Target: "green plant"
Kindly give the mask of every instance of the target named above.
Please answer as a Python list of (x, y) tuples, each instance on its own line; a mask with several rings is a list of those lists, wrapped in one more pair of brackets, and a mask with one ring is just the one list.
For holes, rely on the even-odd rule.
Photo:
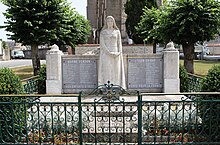
[[(210, 139), (214, 140), (215, 141), (220, 141), (220, 136), (219, 132), (220, 128), (220, 119), (219, 115), (220, 109), (220, 103), (215, 101), (220, 99), (220, 96), (218, 95), (204, 95), (200, 97), (201, 103), (199, 103), (200, 115), (202, 119), (202, 123), (205, 129), (203, 130), (206, 132), (210, 132), (212, 133), (210, 137)], [(207, 75), (204, 79), (202, 85), (202, 91), (209, 92), (220, 92), (220, 65), (219, 65), (214, 66), (209, 70)]]
[(135, 28), (137, 31), (137, 32), (143, 40), (144, 41), (148, 44), (153, 44), (153, 53), (156, 53), (156, 44), (159, 43), (163, 43), (162, 39), (161, 39), (160, 35), (157, 35), (159, 26), (158, 28), (159, 23), (158, 22), (160, 16), (161, 18), (162, 12), (160, 9), (154, 7), (150, 9), (149, 8), (145, 6), (143, 9), (143, 15), (142, 15), (140, 20), (138, 24)]
[(0, 94), (19, 94), (23, 92), (22, 88), (22, 84), (19, 77), (18, 76), (14, 74), (12, 70), (8, 68), (4, 68), (0, 69)]
[[(172, 41), (177, 44), (182, 45), (184, 56), (184, 65), (188, 73), (194, 73), (194, 67), (193, 63), (195, 47), (195, 43), (200, 42), (208, 41), (216, 37), (219, 33), (220, 25), (220, 21), (219, 17), (220, 13), (220, 3), (215, 0), (173, 0), (168, 3), (170, 4), (160, 8), (162, 11), (161, 15), (155, 24), (152, 28), (158, 30), (156, 34), (155, 38), (160, 37), (163, 39), (164, 43), (168, 43), (168, 42)], [(153, 29), (149, 31), (154, 31)]]
[(180, 92), (188, 92), (189, 88), (189, 80), (190, 82), (188, 74), (184, 66), (182, 65), (180, 65), (179, 70), (180, 85)]
[(10, 39), (14, 40), (14, 41), (22, 43), (24, 45), (30, 45), (31, 47), (33, 71), (35, 76), (39, 74), (40, 68), (40, 62), (38, 50), (38, 45), (51, 44), (57, 43), (55, 44), (71, 45), (72, 47), (81, 42), (85, 42), (90, 34), (90, 28), (89, 21), (82, 16), (78, 14), (74, 8), (71, 8), (71, 4), (66, 1), (68, 0), (37, 0), (33, 1), (27, 0), (0, 0), (4, 4), (7, 6), (5, 13), (3, 13), (6, 18), (5, 25), (0, 27), (6, 29), (6, 31), (11, 32), (9, 35)]
[[(21, 97), (9, 96), (11, 97), (2, 97), (4, 96), (0, 97), (0, 133), (1, 131), (0, 143), (5, 142), (14, 142), (14, 140), (10, 137), (16, 134), (17, 135), (21, 135), (25, 129), (26, 124), (25, 123), (26, 113), (27, 107), (24, 105), (20, 104), (20, 103), (25, 101), (25, 99)], [(18, 76), (13, 73), (9, 68), (4, 68), (0, 69), (0, 94), (19, 94), (23, 92), (23, 88), (20, 80)]]
[[(202, 90), (208, 92), (220, 92), (220, 65), (216, 65), (214, 66), (209, 70), (207, 75), (204, 79), (202, 87)], [(219, 99), (218, 97), (220, 96), (216, 96), (212, 99)]]
[[(126, 25), (126, 30), (128, 34), (128, 36), (135, 42), (133, 43), (139, 44), (143, 43), (143, 38), (141, 38), (139, 33), (137, 32), (135, 28), (140, 21), (141, 19), (141, 15), (143, 15), (143, 8), (145, 7), (150, 8), (154, 7), (157, 8), (158, 6), (156, 0), (128, 0), (125, 4), (125, 13), (127, 14)], [(150, 21), (155, 21), (153, 20), (152, 20)]]
[(38, 94), (45, 94), (46, 92), (46, 65), (44, 65), (46, 64), (42, 65), (39, 72), (38, 87)]

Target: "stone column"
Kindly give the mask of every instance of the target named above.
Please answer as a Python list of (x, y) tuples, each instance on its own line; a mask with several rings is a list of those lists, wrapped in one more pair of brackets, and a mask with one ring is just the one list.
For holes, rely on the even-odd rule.
[(3, 50), (2, 41), (0, 38), (0, 56), (4, 55), (3, 54)]
[(11, 56), (11, 53), (9, 48), (7, 49), (3, 49), (3, 60), (8, 61), (6, 60), (10, 60)]
[(62, 92), (62, 80), (61, 63), (61, 57), (63, 54), (63, 52), (59, 50), (59, 48), (58, 46), (54, 44), (51, 48), (52, 49), (48, 51), (46, 55), (46, 71), (47, 75), (46, 86), (46, 93), (49, 94), (61, 94)]
[(164, 51), (163, 53), (164, 57), (164, 89), (164, 93), (176, 93), (180, 92), (180, 88), (179, 71), (179, 52), (176, 48), (175, 50), (174, 46), (172, 42), (171, 47), (169, 43), (168, 43), (167, 47)]

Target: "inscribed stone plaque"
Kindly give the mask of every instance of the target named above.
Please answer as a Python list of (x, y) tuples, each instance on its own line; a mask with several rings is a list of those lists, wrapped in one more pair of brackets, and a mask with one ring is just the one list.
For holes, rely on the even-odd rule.
[(63, 73), (63, 89), (94, 89), (97, 85), (97, 61), (92, 59), (63, 59), (63, 69), (62, 67)]
[(162, 59), (160, 58), (129, 58), (128, 61), (128, 89), (153, 89), (162, 88), (162, 79), (163, 75), (162, 66)]

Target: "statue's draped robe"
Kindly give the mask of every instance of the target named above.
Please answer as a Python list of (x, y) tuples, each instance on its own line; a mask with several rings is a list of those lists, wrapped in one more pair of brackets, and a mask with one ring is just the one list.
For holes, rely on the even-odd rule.
[(125, 89), (126, 89), (125, 79), (125, 75), (123, 59), (122, 50), (121, 35), (119, 30), (108, 31), (107, 29), (103, 30), (102, 29), (100, 36), (100, 57), (99, 61), (98, 78), (98, 84), (101, 85), (106, 84), (108, 80), (109, 82), (115, 85), (119, 85)]

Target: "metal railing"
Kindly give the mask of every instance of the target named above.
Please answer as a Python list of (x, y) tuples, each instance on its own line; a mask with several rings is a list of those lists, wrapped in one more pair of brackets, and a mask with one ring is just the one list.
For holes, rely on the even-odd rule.
[[(220, 96), (220, 93), (179, 93), (175, 94), (153, 93), (127, 92), (119, 86), (115, 86), (111, 84), (106, 84), (99, 87), (89, 94), (82, 93), (74, 95), (73, 94), (53, 95), (1, 95), (0, 97), (4, 97), (9, 101), (0, 102), (0, 144), (12, 143), (13, 144), (96, 144), (100, 145), (109, 144), (173, 144), (220, 144), (220, 100), (202, 100), (203, 96)], [(33, 97), (40, 98), (32, 102), (28, 101)]]
[(35, 76), (25, 79), (21, 80), (21, 81), (23, 85), (25, 95), (26, 94), (37, 94), (38, 92), (38, 77), (40, 76)]
[(189, 78), (188, 91), (191, 92), (200, 92), (201, 91), (202, 83), (203, 78), (200, 76), (193, 74), (188, 73)]

